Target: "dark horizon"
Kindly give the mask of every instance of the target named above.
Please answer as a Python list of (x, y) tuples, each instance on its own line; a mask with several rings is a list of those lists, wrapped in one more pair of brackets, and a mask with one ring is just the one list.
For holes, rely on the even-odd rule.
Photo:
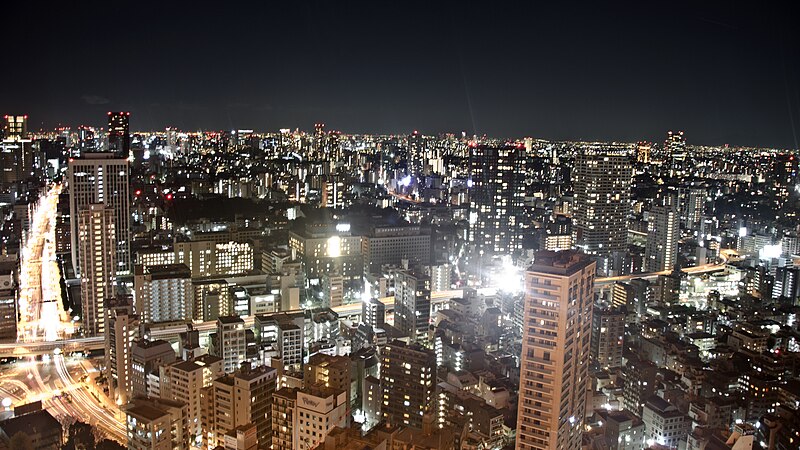
[(327, 123), (327, 128), (355, 134), (466, 133), (502, 138), (533, 137), (556, 141), (662, 141), (668, 130), (685, 130), (688, 144), (797, 149), (800, 130), (800, 45), (791, 7), (770, 5), (758, 10), (728, 5), (556, 5), (453, 3), (443, 5), (306, 2), (302, 4), (222, 6), (216, 3), (115, 5), (82, 3), (40, 6), (16, 3), (8, 7), (8, 36), (19, 36), (22, 71), (6, 70), (0, 75), (5, 89), (0, 114), (29, 114), (31, 130), (51, 129), (59, 124), (105, 126), (106, 111), (132, 111), (131, 130), (156, 131), (171, 125), (185, 131), (245, 129), (264, 131), (285, 128), (311, 130), (315, 122)]

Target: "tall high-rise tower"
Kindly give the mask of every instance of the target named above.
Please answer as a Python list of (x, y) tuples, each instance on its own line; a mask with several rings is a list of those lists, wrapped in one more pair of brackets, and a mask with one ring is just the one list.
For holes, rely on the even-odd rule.
[(105, 353), (106, 365), (106, 377), (108, 381), (110, 398), (124, 404), (128, 402), (132, 391), (131, 378), (131, 346), (136, 336), (138, 329), (138, 317), (134, 315), (132, 306), (127, 299), (111, 299), (105, 304), (106, 310)]
[(91, 335), (102, 334), (106, 332), (106, 314), (105, 310), (107, 301), (115, 297), (116, 279), (116, 263), (115, 218), (114, 211), (102, 204), (92, 204), (81, 208), (76, 217), (78, 248), (80, 256), (80, 264), (83, 269), (80, 274), (83, 327), (86, 334)]
[(674, 132), (670, 130), (667, 135), (664, 145), (664, 152), (669, 161), (670, 174), (674, 176), (685, 169), (687, 154), (687, 149), (686, 142), (683, 131)]
[(677, 199), (675, 195), (668, 193), (659, 196), (653, 208), (649, 211), (648, 226), (648, 233), (646, 245), (646, 272), (658, 272), (672, 269), (677, 262), (678, 244), (680, 237), (680, 216), (677, 205)]
[(596, 263), (587, 255), (575, 250), (557, 252), (539, 251), (526, 274), (526, 292), (524, 302), (523, 344), (522, 348), (516, 448), (520, 450), (539, 449), (554, 449), (576, 450), (581, 448), (581, 439), (586, 411), (586, 395), (589, 379), (590, 348), (595, 267)]
[(605, 273), (612, 271), (611, 257), (617, 252), (627, 251), (627, 219), (630, 209), (630, 190), (632, 175), (632, 166), (630, 157), (624, 151), (587, 151), (576, 156), (574, 172), (574, 189), (575, 201), (573, 223), (574, 240), (579, 248), (586, 253), (600, 257), (601, 270)]
[(470, 190), (470, 221), (471, 227), (470, 240), (479, 252), (504, 255), (522, 249), (522, 230), (524, 214), (524, 182), (525, 152), (524, 147), (510, 146), (475, 145), (470, 148), (470, 174), (472, 186)]
[[(87, 153), (82, 157), (70, 161), (68, 165), (67, 179), (69, 184), (70, 204), (70, 216), (76, 218), (81, 209), (93, 204), (102, 204), (113, 210), (116, 248), (114, 252), (116, 261), (115, 274), (127, 274), (131, 271), (130, 254), (129, 168), (128, 159), (117, 158), (113, 153)], [(78, 243), (78, 221), (73, 219), (71, 234), (72, 259), (76, 274), (80, 275), (82, 270), (81, 264), (83, 259)]]
[(127, 158), (130, 151), (130, 135), (129, 126), (130, 112), (108, 112), (108, 130), (109, 152), (115, 153), (118, 157)]

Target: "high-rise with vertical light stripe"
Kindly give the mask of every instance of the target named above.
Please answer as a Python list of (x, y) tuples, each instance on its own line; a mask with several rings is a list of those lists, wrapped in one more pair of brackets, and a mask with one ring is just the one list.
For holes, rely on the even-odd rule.
[(580, 250), (597, 257), (600, 271), (607, 274), (615, 271), (613, 257), (627, 250), (627, 220), (630, 209), (632, 170), (631, 158), (625, 149), (589, 149), (576, 156), (573, 174), (574, 186), (574, 206), (573, 225), (574, 241)]
[(107, 302), (116, 296), (116, 275), (114, 270), (116, 266), (115, 220), (114, 211), (102, 204), (92, 204), (82, 208), (78, 213), (76, 222), (77, 228), (78, 250), (82, 270), (80, 275), (81, 285), (82, 315), (84, 333), (88, 335), (101, 335), (105, 333), (106, 311)]
[(480, 145), (470, 146), (470, 243), (482, 254), (506, 255), (522, 249), (522, 240), (524, 220), (525, 174), (525, 148), (514, 145)]
[[(113, 211), (115, 230), (116, 275), (129, 274), (131, 270), (130, 245), (129, 174), (129, 160), (115, 157), (113, 153), (86, 153), (83, 157), (71, 160), (68, 165), (67, 179), (70, 197), (70, 216), (76, 218), (82, 209), (93, 204), (102, 204)], [(78, 243), (78, 220), (73, 220), (71, 233), (72, 259), (76, 274), (80, 276), (82, 269), (81, 264), (83, 260)]]
[(589, 374), (593, 297), (593, 285), (597, 265), (590, 256), (573, 250), (559, 252), (541, 251), (536, 253), (534, 261), (526, 273), (524, 307), (524, 314), (516, 445), (516, 450), (576, 450), (581, 448), (581, 438), (585, 420), (587, 389), (590, 383)]

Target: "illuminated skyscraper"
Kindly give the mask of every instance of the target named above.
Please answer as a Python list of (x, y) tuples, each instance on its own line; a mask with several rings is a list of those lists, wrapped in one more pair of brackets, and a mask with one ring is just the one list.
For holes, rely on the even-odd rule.
[[(70, 217), (76, 218), (80, 210), (92, 204), (102, 204), (113, 211), (116, 247), (114, 251), (116, 260), (115, 273), (120, 274), (130, 273), (130, 222), (129, 199), (129, 160), (117, 158), (112, 153), (87, 153), (80, 158), (69, 161), (67, 176), (70, 198)], [(71, 247), (73, 264), (77, 275), (81, 274), (83, 258), (78, 245), (78, 220), (73, 220), (71, 234), (72, 243)]]
[(138, 317), (133, 314), (133, 308), (129, 301), (125, 300), (110, 299), (106, 304), (106, 321), (105, 344), (106, 373), (109, 389), (109, 397), (121, 404), (127, 403), (132, 393), (131, 372), (132, 363), (131, 356), (131, 346), (136, 336), (138, 328)]
[(528, 268), (525, 285), (524, 314), (516, 446), (518, 450), (542, 449), (551, 450), (559, 449), (574, 450), (580, 449), (586, 411), (586, 394), (590, 381), (588, 371), (590, 360), (590, 351), (595, 263), (589, 256), (574, 250), (557, 252), (541, 251), (536, 253), (533, 264)]
[(108, 129), (109, 151), (123, 158), (127, 158), (130, 151), (130, 135), (129, 126), (130, 112), (108, 112)]
[(418, 131), (414, 131), (408, 138), (408, 149), (407, 153), (408, 157), (408, 170), (412, 177), (412, 178), (422, 176), (424, 171), (426, 151), (424, 138)]
[(522, 230), (524, 214), (524, 202), (525, 152), (524, 147), (508, 146), (475, 145), (470, 148), (470, 180), (472, 184), (470, 191), (470, 241), (481, 254), (486, 253), (503, 255), (522, 249)]
[(427, 341), (429, 336), (431, 310), (430, 298), (431, 294), (429, 277), (409, 270), (399, 270), (395, 276), (395, 326), (399, 329), (413, 341)]
[(576, 246), (586, 253), (600, 257), (600, 270), (607, 274), (613, 270), (611, 258), (615, 253), (627, 251), (627, 217), (630, 211), (630, 190), (632, 174), (631, 158), (623, 151), (585, 151), (576, 157), (574, 172), (574, 188), (575, 202), (573, 222)]
[(668, 162), (670, 165), (670, 173), (674, 175), (675, 173), (683, 170), (687, 156), (687, 151), (686, 142), (683, 131), (674, 132), (669, 130), (664, 146), (664, 152)]
[(774, 156), (769, 174), (771, 184), (777, 205), (781, 207), (785, 204), (789, 197), (789, 192), (794, 189), (797, 182), (798, 166), (798, 162), (794, 155), (782, 153)]
[(105, 311), (106, 303), (116, 295), (116, 265), (115, 217), (113, 209), (109, 208), (102, 204), (92, 204), (81, 208), (76, 217), (78, 248), (80, 257), (80, 265), (83, 269), (80, 274), (81, 286), (82, 314), (84, 332), (88, 335), (102, 334), (106, 332), (105, 323), (106, 315)]
[(4, 123), (3, 138), (12, 140), (15, 139), (20, 139), (27, 136), (27, 127), (28, 115), (6, 115)]
[(0, 185), (13, 183), (26, 179), (35, 174), (35, 153), (27, 133), (28, 115), (4, 115), (2, 139), (0, 143)]
[(672, 269), (677, 262), (678, 244), (680, 237), (680, 218), (677, 206), (677, 198), (671, 194), (666, 194), (659, 196), (655, 206), (649, 211), (648, 224), (648, 233), (646, 245), (646, 258), (645, 267), (647, 272), (658, 272)]

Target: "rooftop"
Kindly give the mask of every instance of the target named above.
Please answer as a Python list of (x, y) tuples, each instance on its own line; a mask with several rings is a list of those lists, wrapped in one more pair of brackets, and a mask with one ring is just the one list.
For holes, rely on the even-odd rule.
[(536, 272), (557, 275), (562, 275), (566, 276), (571, 275), (595, 263), (590, 256), (579, 251), (573, 250), (565, 250), (560, 252), (550, 251), (539, 251), (535, 253), (534, 261), (528, 269), (529, 272)]
[(153, 280), (180, 278), (191, 278), (191, 272), (189, 267), (184, 264), (166, 264), (164, 265), (158, 265), (150, 266), (147, 270), (148, 273)]
[(0, 427), (9, 438), (20, 432), (24, 432), (28, 434), (35, 433), (46, 433), (56, 429), (60, 434), (61, 430), (61, 425), (47, 410), (41, 410), (35, 412), (16, 417), (0, 422)]

